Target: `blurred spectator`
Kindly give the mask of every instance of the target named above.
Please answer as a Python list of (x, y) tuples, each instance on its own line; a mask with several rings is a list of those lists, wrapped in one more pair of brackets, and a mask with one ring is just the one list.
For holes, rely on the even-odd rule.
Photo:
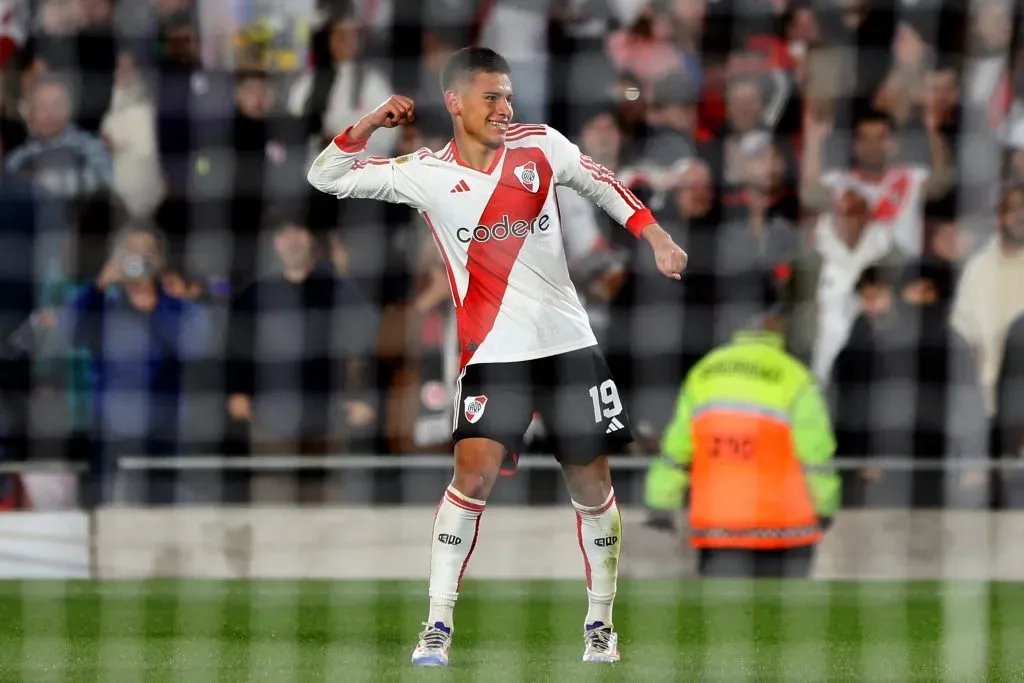
[(650, 436), (655, 442), (670, 417), (679, 382), (693, 364), (715, 345), (716, 340), (728, 340), (737, 323), (715, 307), (721, 292), (715, 261), (716, 236), (721, 222), (721, 213), (710, 168), (701, 160), (692, 160), (678, 177), (678, 183), (661, 218), (661, 223), (687, 251), (691, 259), (683, 286), (659, 276), (654, 264), (639, 244), (630, 249), (626, 276), (618, 293), (612, 301), (607, 348), (608, 361), (622, 395), (629, 401), (635, 427), (643, 438)]
[(908, 22), (900, 21), (897, 26), (894, 41), (892, 67), (884, 82), (875, 94), (873, 104), (879, 111), (883, 111), (900, 127), (906, 126), (916, 109), (925, 103), (927, 86), (926, 79), (929, 65), (934, 60), (929, 47), (915, 27)]
[(619, 127), (613, 109), (604, 109), (598, 111), (588, 118), (583, 127), (580, 137), (580, 146), (582, 151), (597, 163), (615, 173), (622, 169), (623, 148), (625, 141), (623, 133)]
[(136, 66), (132, 54), (122, 53), (119, 58), (112, 101), (102, 124), (102, 135), (112, 151), (114, 170), (114, 188), (125, 203), (131, 215), (138, 218), (150, 218), (164, 197), (164, 186), (157, 146), (156, 114), (154, 101)]
[[(891, 458), (906, 454), (938, 464), (947, 459), (983, 458), (987, 450), (987, 422), (982, 395), (969, 346), (947, 323), (953, 289), (954, 271), (947, 265), (934, 262), (913, 262), (901, 268), (871, 269), (858, 285), (864, 311), (855, 324), (848, 343), (837, 358), (832, 375), (832, 391), (837, 411), (841, 454), (850, 456)], [(857, 504), (870, 503), (919, 507), (938, 507), (957, 504), (976, 504), (984, 499), (976, 485), (982, 482), (973, 474), (948, 476), (941, 470), (922, 470), (912, 473), (889, 472), (870, 468), (862, 471), (851, 492)], [(877, 485), (884, 481), (884, 485), (860, 489), (862, 483)]]
[(986, 112), (990, 129), (995, 130), (1000, 126), (1011, 104), (1013, 96), (1013, 84), (1011, 79), (1009, 54), (1014, 27), (1014, 6), (1010, 0), (980, 0), (971, 4), (972, 13), (963, 82), (967, 85), (964, 95), (965, 105)]
[(66, 84), (58, 78), (46, 76), (37, 80), (28, 96), (29, 108), (27, 119), (30, 138), (25, 144), (10, 152), (6, 161), (7, 170), (30, 179), (53, 195), (64, 200), (76, 200), (113, 186), (113, 166), (109, 151), (98, 138), (77, 128), (72, 122), (72, 98)]
[[(1024, 454), (1024, 403), (1021, 399), (1024, 394), (1024, 315), (1018, 315), (1010, 326), (1006, 337), (1003, 356), (996, 381), (996, 395), (998, 409), (995, 422), (997, 439), (995, 445), (995, 456), (1004, 459), (1015, 459)], [(1013, 473), (1012, 478), (1018, 484), (1017, 491), (1021, 480), (1019, 473)]]
[(632, 150), (629, 169), (624, 176), (623, 181), (645, 185), (655, 193), (648, 201), (654, 210), (658, 209), (676, 184), (679, 172), (696, 153), (695, 142), (697, 119), (696, 104), (699, 92), (684, 74), (674, 73), (666, 76), (655, 83), (646, 112), (646, 127), (641, 135), (634, 134), (633, 140), (638, 149)]
[(877, 112), (864, 112), (856, 122), (852, 150), (852, 168), (822, 172), (824, 142), (831, 131), (831, 124), (812, 113), (805, 122), (806, 149), (803, 164), (801, 199), (805, 206), (813, 210), (825, 210), (828, 206), (830, 197), (854, 184), (859, 185), (869, 203), (871, 221), (887, 224), (898, 247), (910, 256), (919, 257), (924, 251), (923, 205), (927, 198), (939, 199), (949, 190), (952, 180), (949, 151), (939, 132), (939, 123), (933, 111), (928, 113), (925, 123), (928, 133), (932, 167), (930, 171), (922, 167), (891, 163), (898, 147), (893, 137), (891, 123), (885, 115)]
[[(931, 461), (979, 459), (987, 456), (988, 425), (982, 393), (970, 347), (948, 324), (954, 281), (953, 269), (941, 264), (915, 262), (904, 267), (899, 282), (899, 297), (892, 317), (876, 337), (877, 359), (868, 365), (875, 374), (868, 376), (862, 370), (862, 380), (871, 382), (871, 453), (884, 458), (907, 454), (919, 460)], [(889, 473), (889, 500), (914, 507), (939, 507), (972, 502), (962, 485), (982, 483), (973, 473), (946, 474), (937, 470), (922, 470), (909, 474)], [(984, 496), (973, 502), (983, 502)]]
[(753, 133), (745, 137), (738, 159), (737, 179), (740, 188), (735, 197), (737, 202), (726, 215), (730, 218), (720, 239), (721, 247), (718, 262), (723, 272), (738, 275), (744, 272), (771, 272), (777, 265), (790, 263), (802, 248), (803, 239), (797, 228), (798, 204), (795, 193), (789, 191), (787, 162), (778, 146), (773, 144), (767, 133)]
[(546, 0), (490, 0), (478, 3), (479, 44), (497, 51), (508, 61), (515, 84), (515, 117), (521, 122), (536, 123), (547, 120), (549, 59), (548, 40), (551, 3)]
[(939, 219), (931, 227), (930, 247), (928, 251), (928, 255), (939, 260), (955, 264), (959, 267), (974, 251), (979, 241), (976, 228), (971, 227), (969, 217), (965, 217), (959, 220)]
[(577, 131), (594, 110), (608, 106), (618, 75), (618, 70), (605, 51), (606, 38), (618, 24), (615, 3), (605, 0), (576, 0), (568, 2), (553, 3), (548, 46), (550, 55), (549, 78), (549, 92), (552, 99), (549, 111), (549, 124), (559, 130)]
[(440, 80), (441, 72), (450, 54), (459, 47), (458, 38), (451, 32), (434, 31), (423, 33), (423, 52), (419, 65), (419, 76), (416, 103), (416, 127), (428, 135), (441, 134), (447, 140), (451, 134), (450, 116), (447, 111), (441, 91)]
[(732, 78), (726, 87), (726, 121), (716, 140), (717, 145), (721, 146), (721, 162), (720, 172), (727, 186), (742, 183), (742, 157), (741, 144), (745, 136), (761, 129), (761, 123), (766, 104), (764, 91), (761, 84), (756, 78)]
[(839, 128), (845, 128), (850, 124), (846, 116), (854, 111), (854, 102), (870, 101), (890, 72), (892, 61), (891, 47), (895, 37), (897, 5), (890, 3), (873, 3), (868, 0), (843, 0), (839, 2), (815, 4), (819, 42), (808, 57), (808, 78), (806, 97), (808, 101), (834, 103)]
[(395, 453), (450, 451), (453, 391), (458, 353), (450, 282), (442, 260), (430, 238), (420, 237), (415, 265), (415, 283), (411, 298), (393, 302), (383, 311), (377, 349), (388, 388), (381, 421), (385, 447)]
[(1024, 310), (1024, 186), (1014, 185), (1002, 190), (997, 210), (999, 231), (982, 249), (968, 260), (959, 283), (952, 315), (952, 322), (957, 331), (967, 340), (975, 352), (989, 416), (994, 415), (997, 409), (995, 390), (1007, 331), (1010, 325)]
[[(828, 384), (837, 444), (836, 458), (864, 459), (872, 452), (871, 425), (872, 377), (878, 376), (875, 368), (877, 344), (875, 339), (883, 330), (891, 325), (898, 296), (897, 285), (899, 272), (897, 268), (871, 265), (861, 273), (856, 285), (856, 292), (859, 302), (859, 312), (851, 326), (850, 332), (831, 369)], [(844, 506), (862, 506), (864, 502), (864, 485), (879, 481), (884, 474), (876, 468), (866, 467), (858, 471), (846, 469), (842, 475), (844, 487)]]
[(59, 74), (69, 85), (76, 103), (74, 121), (78, 127), (92, 134), (99, 134), (102, 120), (111, 102), (117, 59), (117, 41), (114, 31), (114, 0), (46, 0), (41, 4), (40, 25), (41, 32), (27, 47), (27, 56), (46, 73)]
[(888, 227), (871, 215), (869, 192), (859, 185), (852, 185), (836, 199), (834, 212), (819, 217), (815, 230), (815, 246), (822, 262), (817, 294), (818, 308), (817, 335), (813, 366), (816, 375), (823, 384), (828, 380), (835, 357), (843, 347), (858, 313), (858, 304), (855, 287), (865, 269), (886, 259), (897, 258), (894, 236)]
[[(377, 316), (353, 281), (338, 276), (330, 265), (320, 260), (313, 235), (306, 226), (287, 216), (276, 216), (271, 220), (274, 250), (280, 263), (278, 273), (256, 280), (232, 301), (229, 328), (228, 413), (233, 420), (250, 423), (254, 453), (320, 455), (345, 451), (375, 419), (373, 401), (366, 398), (366, 367), (377, 336)], [(292, 502), (295, 498), (290, 475), (255, 477), (253, 496), (263, 502)], [(305, 503), (325, 500), (325, 471), (304, 471), (299, 478), (299, 499)]]
[[(319, 150), (325, 143), (361, 117), (366, 111), (383, 102), (392, 94), (391, 85), (385, 74), (363, 59), (359, 18), (352, 10), (341, 14), (331, 16), (313, 36), (313, 67), (301, 74), (289, 91), (287, 107), (291, 115), (304, 119), (310, 133), (316, 137), (311, 145)], [(380, 130), (370, 139), (368, 148), (373, 154), (390, 155), (397, 142), (399, 130)]]
[[(687, 63), (682, 52), (673, 41), (675, 30), (672, 15), (661, 10), (664, 3), (652, 3), (644, 6), (631, 25), (612, 33), (607, 40), (607, 52), (618, 71), (634, 74), (640, 81), (645, 90), (651, 88), (655, 82), (670, 73), (684, 69)], [(703, 19), (702, 2), (684, 0), (680, 4), (699, 12), (700, 16), (691, 17), (692, 21), (689, 25), (699, 27)], [(695, 73), (699, 73), (699, 62), (692, 51), (689, 56)], [(691, 33), (686, 31), (685, 36), (690, 37)], [(690, 43), (691, 51), (694, 44)]]
[(258, 258), (258, 236), (266, 208), (272, 204), (291, 203), (306, 195), (307, 185), (301, 181), (306, 164), (301, 124), (290, 117), (278, 115), (275, 104), (274, 90), (267, 74), (263, 71), (243, 70), (236, 74), (232, 113), (226, 122), (231, 128), (207, 134), (196, 151), (197, 163), (202, 169), (203, 183), (190, 193), (191, 214), (201, 235), (193, 235), (188, 264), (207, 274), (230, 274), (230, 280), (240, 286), (249, 282), (256, 274)]
[(0, 109), (2, 109), (4, 93), (3, 74), (12, 59), (24, 44), (27, 38), (29, 19), (29, 5), (27, 0), (0, 0)]
[[(29, 411), (33, 377), (30, 353), (34, 350), (31, 344), (33, 335), (41, 321), (37, 311), (41, 305), (40, 286), (52, 261), (58, 259), (67, 238), (67, 227), (57, 205), (45, 191), (26, 180), (4, 170), (4, 143), (0, 136), (0, 289), (3, 293), (0, 303), (0, 459), (11, 460), (22, 459), (34, 454), (32, 427), (33, 414)], [(17, 478), (0, 478), (0, 499), (17, 484)]]
[(0, 290), (4, 291), (0, 308), (0, 340), (5, 340), (21, 326), (37, 308), (39, 289), (52, 262), (59, 259), (66, 246), (67, 224), (57, 205), (44, 189), (6, 170), (4, 140), (0, 136)]
[(158, 149), (170, 204), (162, 208), (168, 215), (158, 217), (160, 223), (172, 240), (191, 223), (185, 208), (179, 204), (195, 188), (207, 181), (208, 170), (196, 153), (222, 132), (220, 127), (230, 120), (234, 105), (233, 75), (205, 68), (201, 62), (199, 33), (192, 16), (186, 12), (163, 16), (160, 31), (161, 57), (158, 66), (155, 87), (156, 97)]
[(778, 218), (796, 226), (801, 214), (797, 189), (798, 166), (790, 154), (766, 132), (751, 132), (738, 141), (734, 159), (736, 166), (735, 184), (730, 190), (726, 190), (722, 200), (730, 212), (745, 214), (759, 227)]
[[(92, 385), (95, 396), (95, 427), (101, 449), (82, 481), (81, 502), (88, 506), (109, 501), (117, 492), (110, 489), (117, 460), (120, 456), (167, 456), (179, 454), (184, 445), (182, 417), (187, 399), (185, 375), (187, 364), (206, 355), (210, 341), (210, 324), (207, 312), (202, 307), (170, 297), (160, 285), (165, 261), (164, 236), (144, 225), (129, 225), (118, 234), (112, 255), (94, 282), (86, 286), (73, 302), (66, 319), (70, 344), (90, 349)], [(144, 480), (130, 480), (123, 494), (152, 503), (182, 502), (183, 496), (175, 488), (175, 473), (154, 473)]]

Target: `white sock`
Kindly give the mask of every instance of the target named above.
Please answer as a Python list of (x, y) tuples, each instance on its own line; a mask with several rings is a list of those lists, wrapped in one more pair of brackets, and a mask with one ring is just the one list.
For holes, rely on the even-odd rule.
[(611, 626), (613, 605), (617, 587), (618, 563), (620, 552), (622, 531), (619, 507), (612, 488), (604, 504), (596, 507), (585, 507), (573, 501), (577, 518), (577, 533), (584, 560), (589, 601), (585, 625), (598, 621)]
[(429, 593), (430, 603), (428, 621), (431, 625), (441, 622), (451, 628), (453, 624), (453, 612), (462, 579), (477, 540), (481, 516), (486, 502), (467, 497), (449, 485), (436, 511), (432, 536)]

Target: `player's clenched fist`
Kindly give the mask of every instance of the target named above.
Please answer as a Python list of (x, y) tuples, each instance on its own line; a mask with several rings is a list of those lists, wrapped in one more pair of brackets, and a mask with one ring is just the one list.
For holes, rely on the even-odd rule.
[(415, 102), (410, 98), (393, 94), (390, 98), (364, 117), (365, 121), (373, 128), (393, 128), (414, 121)]
[(348, 136), (353, 140), (365, 140), (376, 130), (380, 128), (393, 128), (415, 121), (415, 102), (410, 98), (398, 95), (393, 95), (383, 103), (362, 118), (352, 128)]
[(643, 235), (652, 246), (658, 270), (665, 276), (675, 279), (681, 279), (681, 274), (686, 268), (688, 261), (688, 257), (685, 251), (677, 245), (669, 234), (657, 224), (653, 224), (645, 228)]

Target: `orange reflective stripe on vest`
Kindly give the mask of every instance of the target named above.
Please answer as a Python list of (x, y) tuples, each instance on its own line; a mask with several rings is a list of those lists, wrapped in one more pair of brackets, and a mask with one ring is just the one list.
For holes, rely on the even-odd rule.
[(694, 453), (691, 469), (691, 489), (690, 512), (693, 546), (703, 548), (734, 548), (775, 549), (807, 545), (820, 540), (822, 533), (801, 465), (793, 450), (789, 417), (785, 413), (754, 404), (732, 401), (705, 403), (694, 410), (691, 417)]

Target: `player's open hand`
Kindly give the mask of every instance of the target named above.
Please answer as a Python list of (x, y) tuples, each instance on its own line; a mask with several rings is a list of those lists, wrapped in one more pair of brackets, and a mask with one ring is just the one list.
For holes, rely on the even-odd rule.
[(677, 245), (669, 234), (656, 223), (647, 227), (644, 232), (644, 237), (648, 240), (652, 247), (658, 269), (665, 276), (674, 279), (679, 280), (688, 263), (688, 257), (685, 251)]
[(415, 121), (415, 102), (410, 98), (399, 95), (393, 95), (364, 118), (367, 123), (375, 129), (380, 128), (393, 128)]

